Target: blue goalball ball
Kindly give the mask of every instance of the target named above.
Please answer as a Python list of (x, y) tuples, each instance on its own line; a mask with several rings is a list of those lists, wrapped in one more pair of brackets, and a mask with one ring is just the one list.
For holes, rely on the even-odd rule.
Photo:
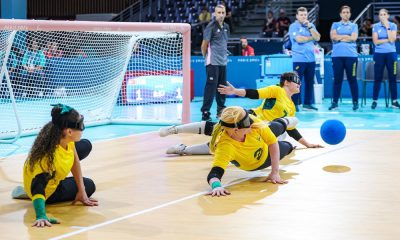
[(331, 145), (335, 145), (343, 141), (346, 135), (346, 128), (344, 124), (341, 121), (337, 120), (326, 120), (322, 125), (320, 129), (320, 135), (324, 142)]

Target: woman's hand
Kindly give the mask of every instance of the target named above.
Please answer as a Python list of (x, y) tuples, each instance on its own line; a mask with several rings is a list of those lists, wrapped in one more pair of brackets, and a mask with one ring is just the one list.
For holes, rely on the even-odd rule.
[(78, 192), (75, 199), (72, 203), (73, 206), (77, 201), (81, 202), (86, 206), (98, 206), (98, 201), (94, 199), (88, 197), (85, 191), (78, 191)]
[(305, 145), (307, 148), (323, 148), (325, 147), (319, 144), (309, 143)]
[(271, 172), (266, 179), (265, 182), (268, 182), (269, 181), (275, 184), (284, 184), (288, 182), (289, 181), (285, 180), (281, 179), (281, 178), (278, 172), (277, 173), (273, 173)]
[(230, 192), (222, 187), (217, 187), (213, 189), (212, 190), (212, 191), (205, 195), (211, 195), (212, 197), (216, 196), (220, 197), (221, 196), (226, 196), (231, 194)]
[(306, 147), (309, 148), (323, 148), (325, 147), (319, 144), (310, 143), (303, 138), (302, 138), (297, 141)]
[(53, 223), (54, 224), (60, 224), (60, 223), (57, 219), (53, 218), (49, 218), (51, 219), (37, 219), (32, 226), (33, 227), (37, 227), (41, 228), (46, 227), (51, 227)]
[(389, 24), (388, 19), (384, 19), (383, 18), (382, 23), (385, 27), (385, 28), (389, 28), (390, 25)]
[(230, 95), (236, 94), (235, 93), (236, 88), (228, 82), (227, 81), (228, 86), (227, 86), (220, 84), (218, 88), (218, 92), (221, 94)]

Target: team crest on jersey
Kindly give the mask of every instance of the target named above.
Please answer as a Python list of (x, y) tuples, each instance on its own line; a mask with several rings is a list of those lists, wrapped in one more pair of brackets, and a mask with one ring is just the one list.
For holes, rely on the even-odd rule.
[(256, 150), (254, 154), (254, 158), (257, 158), (255, 159), (260, 160), (261, 156), (262, 156), (263, 150), (264, 149), (260, 148)]

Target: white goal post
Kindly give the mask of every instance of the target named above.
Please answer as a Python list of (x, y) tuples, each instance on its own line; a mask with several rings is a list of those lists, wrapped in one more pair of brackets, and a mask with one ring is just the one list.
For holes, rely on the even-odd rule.
[(175, 124), (190, 122), (190, 25), (181, 23), (131, 23), (68, 21), (8, 20), (0, 20), (0, 115), (0, 143), (13, 142), (21, 136), (37, 133), (44, 124), (50, 120), (51, 104), (62, 103), (72, 106), (85, 116), (85, 122), (88, 126), (114, 123), (123, 124)]

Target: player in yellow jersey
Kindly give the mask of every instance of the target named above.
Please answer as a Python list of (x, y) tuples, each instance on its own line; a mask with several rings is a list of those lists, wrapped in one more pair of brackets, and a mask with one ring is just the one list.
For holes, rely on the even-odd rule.
[(232, 106), (224, 109), (221, 115), (220, 122), (215, 125), (210, 143), (210, 150), (214, 155), (214, 159), (210, 173), (208, 174), (207, 181), (212, 188), (210, 195), (215, 196), (224, 196), (230, 193), (221, 186), (221, 179), (229, 163), (233, 164), (240, 169), (248, 171), (253, 171), (263, 169), (272, 166), (272, 170), (266, 180), (275, 183), (286, 183), (286, 181), (281, 179), (279, 173), (279, 160), (288, 155), (293, 149), (292, 143), (284, 141), (277, 141), (276, 137), (285, 132), (286, 128), (286, 122), (280, 118), (273, 121), (268, 125), (247, 112), (242, 107)]
[[(321, 145), (308, 142), (299, 132), (295, 127), (298, 118), (293, 118), (296, 112), (294, 103), (291, 99), (292, 95), (300, 92), (300, 80), (296, 72), (286, 72), (281, 75), (279, 86), (270, 86), (259, 89), (236, 89), (229, 82), (227, 87), (222, 85), (218, 89), (220, 93), (225, 94), (236, 95), (246, 97), (253, 99), (264, 99), (263, 103), (258, 107), (247, 111), (263, 121), (271, 121), (275, 119), (285, 117), (290, 120), (287, 131), (288, 135), (290, 136), (300, 143), (308, 148), (313, 148), (322, 147)], [(211, 122), (201, 121), (203, 122), (191, 123), (178, 126), (165, 127), (160, 129), (160, 136), (164, 137), (171, 134), (188, 133), (193, 133), (211, 135), (215, 123)], [(209, 154), (208, 144), (202, 144), (190, 146), (180, 144), (167, 150), (167, 154)]]
[[(36, 219), (33, 225), (35, 227), (50, 227), (52, 223), (59, 223), (56, 219), (47, 217), (45, 204), (67, 201), (73, 201), (73, 205), (77, 200), (88, 206), (98, 206), (97, 200), (89, 198), (95, 191), (95, 184), (91, 179), (82, 177), (80, 161), (88, 156), (92, 148), (90, 141), (81, 138), (84, 127), (84, 118), (74, 109), (66, 105), (58, 104), (53, 107), (51, 112), (52, 120), (43, 127), (36, 138), (23, 168), (24, 188), (18, 187), (14, 190), (12, 194), (14, 198), (22, 198), (27, 197), (31, 199), (33, 204), (36, 215)], [(74, 177), (67, 177), (71, 171)]]

